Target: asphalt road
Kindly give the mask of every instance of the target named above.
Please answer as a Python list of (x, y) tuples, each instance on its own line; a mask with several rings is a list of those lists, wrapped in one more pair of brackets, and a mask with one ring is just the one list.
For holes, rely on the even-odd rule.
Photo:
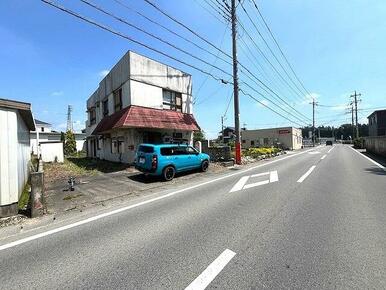
[[(386, 289), (386, 172), (347, 146), (319, 147), (313, 150), (279, 157), (272, 161), (263, 162), (247, 171), (239, 170), (215, 179), (201, 180), (155, 196), (139, 205), (133, 205), (115, 213), (84, 221), (47, 234), (47, 228), (38, 229), (0, 243), (0, 289), (97, 289), (184, 289), (190, 285), (190, 289), (257, 289)], [(30, 237), (39, 233), (28, 241), (19, 239)]]

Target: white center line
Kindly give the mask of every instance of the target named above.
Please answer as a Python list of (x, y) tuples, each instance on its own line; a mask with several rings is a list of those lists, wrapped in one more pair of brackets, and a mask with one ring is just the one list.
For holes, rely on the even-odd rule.
[(297, 180), (298, 183), (302, 183), (311, 173), (315, 168), (317, 166), (313, 165), (299, 180)]
[(326, 158), (327, 155), (326, 154), (322, 156), (321, 159), (322, 161), (325, 157)]
[(202, 290), (206, 288), (222, 270), (230, 261), (236, 254), (236, 253), (228, 249), (227, 249), (218, 257), (190, 284), (184, 289), (187, 290)]
[(334, 145), (331, 149), (329, 149), (327, 153), (329, 153), (334, 149)]

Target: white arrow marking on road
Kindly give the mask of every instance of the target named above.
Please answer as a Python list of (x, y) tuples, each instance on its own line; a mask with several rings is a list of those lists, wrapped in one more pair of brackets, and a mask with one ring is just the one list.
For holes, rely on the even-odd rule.
[[(277, 171), (269, 171), (271, 172), (267, 172), (256, 174), (249, 176), (243, 176), (233, 187), (229, 192), (233, 192), (254, 187), (266, 184), (276, 182), (279, 180)], [(253, 183), (247, 184), (246, 184), (250, 177), (251, 178), (265, 176), (265, 175), (269, 175), (269, 179)]]
[(206, 288), (222, 270), (230, 261), (236, 254), (236, 253), (228, 249), (226, 249), (223, 253), (212, 262), (194, 281), (185, 288), (185, 290), (202, 290)]
[(234, 186), (231, 190), (230, 192), (238, 191), (242, 189), (243, 189), (243, 188), (250, 176), (243, 176)]

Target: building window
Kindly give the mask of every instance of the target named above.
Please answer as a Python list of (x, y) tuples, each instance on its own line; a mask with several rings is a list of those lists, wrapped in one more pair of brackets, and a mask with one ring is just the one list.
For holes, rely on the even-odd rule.
[(245, 144), (246, 142), (246, 140), (242, 140), (242, 143)]
[(116, 139), (112, 139), (111, 142), (111, 153), (115, 154), (120, 153), (124, 153), (124, 141), (123, 137), (119, 137)]
[(41, 127), (41, 132), (44, 132), (44, 127)]
[(182, 94), (180, 93), (168, 90), (163, 90), (163, 108), (165, 109), (172, 110), (180, 112), (182, 112)]
[(114, 102), (114, 112), (116, 112), (122, 109), (122, 88), (120, 88), (113, 92)]
[(107, 116), (109, 114), (108, 107), (108, 99), (107, 99), (103, 101), (102, 106), (103, 112), (103, 116)]
[(96, 123), (96, 112), (95, 108), (91, 108), (89, 111), (89, 115), (90, 125), (92, 125)]
[(251, 141), (251, 146), (254, 146), (255, 144), (254, 140)]

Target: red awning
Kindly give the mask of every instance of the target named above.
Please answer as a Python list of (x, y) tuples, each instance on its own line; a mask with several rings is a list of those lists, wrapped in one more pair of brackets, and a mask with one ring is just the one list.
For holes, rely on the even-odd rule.
[(197, 131), (201, 130), (192, 114), (187, 114), (179, 112), (168, 110), (157, 109), (135, 106), (130, 106), (102, 119), (91, 135), (95, 135), (106, 132), (112, 129), (125, 128), (138, 128), (161, 129), (173, 129), (189, 131)]

